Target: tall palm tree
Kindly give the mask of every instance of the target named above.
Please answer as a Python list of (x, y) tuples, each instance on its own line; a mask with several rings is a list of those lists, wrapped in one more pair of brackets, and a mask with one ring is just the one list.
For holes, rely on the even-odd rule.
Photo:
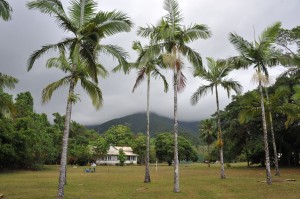
[(0, 0), (0, 18), (1, 18), (5, 21), (7, 21), (11, 19), (11, 13), (13, 10), (7, 1), (3, 0)]
[[(284, 59), (281, 59), (281, 53), (277, 50), (272, 47), (275, 41), (281, 26), (281, 22), (277, 22), (271, 26), (266, 28), (261, 34), (258, 39), (251, 43), (244, 39), (240, 36), (235, 33), (230, 33), (229, 39), (236, 49), (240, 54), (240, 55), (232, 59), (237, 67), (247, 68), (253, 66), (258, 74), (264, 73), (268, 78), (268, 67), (276, 66), (284, 61)], [(268, 133), (267, 128), (265, 111), (263, 89), (262, 82), (263, 81), (259, 80), (258, 86), (260, 94), (260, 99), (263, 128), (264, 137), (265, 153), (265, 162), (266, 170), (267, 184), (271, 185), (272, 183), (270, 168), (269, 152), (268, 143)]]
[(216, 137), (216, 130), (215, 121), (212, 119), (206, 119), (201, 122), (199, 130), (200, 132), (200, 137), (205, 141), (207, 145), (208, 155), (208, 167), (210, 167), (210, 159), (211, 161), (210, 154), (210, 145), (215, 141)]
[[(68, 50), (71, 66), (72, 76), (75, 78), (69, 78), (69, 90), (67, 103), (62, 150), (59, 183), (57, 197), (61, 199), (64, 195), (64, 190), (66, 171), (68, 138), (71, 118), (72, 103), (76, 101), (76, 97), (74, 94), (74, 88), (77, 82), (75, 76), (77, 74), (79, 65), (83, 63), (89, 76), (96, 85), (98, 83), (99, 67), (103, 71), (105, 71), (104, 67), (99, 63), (97, 57), (99, 53), (110, 54), (118, 60), (125, 70), (128, 65), (126, 61), (127, 53), (120, 47), (112, 45), (99, 45), (100, 40), (120, 32), (130, 31), (132, 23), (126, 14), (117, 11), (107, 12), (96, 12), (97, 4), (94, 0), (71, 0), (68, 12), (65, 11), (60, 0), (37, 0), (27, 3), (28, 9), (36, 9), (43, 13), (48, 14), (55, 19), (61, 29), (72, 34), (72, 35), (55, 44), (45, 45), (39, 50), (35, 51), (30, 57), (28, 61), (28, 71), (30, 70), (37, 59), (38, 59), (47, 52), (54, 50), (62, 49), (62, 51)], [(56, 89), (59, 85), (68, 83), (64, 81), (51, 86)]]
[(201, 69), (197, 68), (194, 72), (194, 76), (199, 77), (209, 83), (208, 85), (201, 85), (197, 90), (191, 97), (191, 105), (196, 105), (200, 98), (206, 95), (208, 91), (214, 92), (215, 89), (216, 97), (217, 115), (218, 137), (218, 146), (220, 149), (221, 176), (221, 180), (226, 178), (225, 174), (223, 156), (223, 142), (220, 117), (219, 102), (218, 86), (223, 87), (227, 92), (229, 98), (230, 94), (230, 91), (233, 90), (240, 95), (242, 86), (238, 82), (231, 78), (227, 78), (229, 74), (234, 68), (229, 66), (228, 62), (222, 60), (216, 61), (212, 58), (207, 58), (207, 69)]
[[(168, 90), (168, 84), (164, 75), (161, 74), (158, 67), (164, 68), (164, 66), (160, 57), (145, 57), (145, 49), (147, 49), (147, 45), (144, 49), (143, 47), (139, 41), (135, 41), (133, 44), (133, 49), (137, 51), (139, 54), (138, 58), (135, 64), (138, 69), (139, 69), (137, 78), (135, 84), (133, 88), (133, 93), (137, 87), (145, 78), (146, 75), (147, 79), (147, 134), (146, 151), (145, 166), (146, 164), (145, 173), (145, 177), (144, 182), (147, 183), (151, 182), (149, 166), (150, 146), (150, 111), (149, 107), (150, 97), (150, 82), (151, 76), (155, 78), (159, 77), (163, 80), (164, 86), (164, 91), (167, 92)], [(147, 61), (140, 61), (143, 59), (147, 59)], [(139, 63), (143, 63), (142, 65)]]
[(151, 37), (152, 46), (148, 49), (146, 54), (155, 54), (164, 53), (164, 61), (173, 71), (174, 105), (174, 187), (173, 192), (179, 192), (179, 171), (178, 148), (178, 127), (177, 114), (178, 110), (177, 97), (177, 93), (185, 88), (185, 78), (182, 72), (183, 64), (181, 57), (181, 55), (186, 56), (193, 66), (198, 67), (202, 67), (202, 60), (200, 54), (190, 48), (187, 44), (200, 38), (205, 39), (209, 38), (211, 34), (207, 27), (208, 26), (196, 24), (186, 27), (182, 25), (183, 19), (177, 0), (164, 0), (164, 4), (163, 8), (168, 12), (161, 20), (157, 26), (149, 25), (146, 27), (140, 27), (137, 34), (144, 37)]

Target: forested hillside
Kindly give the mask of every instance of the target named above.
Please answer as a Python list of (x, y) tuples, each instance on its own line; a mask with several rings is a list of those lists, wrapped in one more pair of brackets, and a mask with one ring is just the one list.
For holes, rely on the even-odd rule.
[[(137, 113), (131, 115), (111, 120), (102, 124), (98, 125), (92, 125), (87, 128), (95, 129), (99, 134), (102, 134), (109, 129), (112, 125), (126, 125), (130, 127), (133, 133), (138, 134), (136, 133), (141, 133), (145, 134), (146, 130), (146, 113)], [(150, 113), (150, 125), (151, 137), (156, 137), (154, 136), (162, 132), (173, 132), (173, 120), (169, 118), (158, 115), (154, 113)], [(198, 127), (200, 122), (199, 121), (193, 122), (187, 122), (179, 121), (179, 134), (189, 139), (195, 143), (200, 143)]]

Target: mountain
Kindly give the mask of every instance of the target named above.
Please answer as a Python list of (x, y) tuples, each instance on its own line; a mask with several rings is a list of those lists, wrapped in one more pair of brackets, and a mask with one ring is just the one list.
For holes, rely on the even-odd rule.
[[(146, 134), (146, 113), (138, 113), (111, 120), (102, 124), (98, 125), (92, 125), (87, 127), (93, 129), (102, 134), (113, 125), (126, 125), (130, 127), (133, 133), (138, 134), (136, 133), (141, 133)], [(150, 131), (151, 137), (155, 137), (156, 134), (164, 132), (173, 132), (173, 119), (161, 116), (151, 112), (150, 117)], [(179, 129), (179, 134), (189, 139), (195, 144), (199, 144), (200, 142), (199, 136), (198, 127), (199, 122), (188, 122), (178, 121)]]

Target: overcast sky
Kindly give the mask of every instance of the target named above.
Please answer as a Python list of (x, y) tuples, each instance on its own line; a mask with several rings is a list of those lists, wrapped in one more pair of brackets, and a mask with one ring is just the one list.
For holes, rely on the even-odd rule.
[[(55, 69), (45, 69), (45, 62), (51, 55), (46, 55), (36, 63), (31, 71), (27, 73), (26, 66), (27, 60), (32, 52), (39, 49), (42, 45), (55, 43), (61, 40), (67, 35), (59, 29), (53, 18), (47, 15), (42, 14), (37, 11), (27, 9), (25, 0), (8, 0), (13, 9), (12, 20), (7, 22), (0, 20), (0, 72), (19, 78), (19, 83), (14, 90), (6, 90), (15, 96), (21, 92), (30, 91), (34, 99), (34, 110), (39, 113), (47, 113), (51, 121), (53, 113), (65, 114), (67, 88), (57, 90), (50, 102), (44, 105), (41, 104), (41, 91), (49, 84), (63, 77), (63, 73)], [(188, 26), (193, 23), (206, 24), (212, 32), (212, 38), (193, 42), (189, 45), (201, 54), (204, 61), (206, 57), (225, 58), (238, 54), (228, 40), (229, 32), (235, 32), (249, 41), (253, 41), (254, 35), (259, 35), (263, 29), (277, 21), (281, 21), (284, 28), (292, 28), (299, 25), (300, 11), (300, 0), (178, 0), (184, 19), (184, 25)], [(142, 112), (146, 110), (146, 82), (140, 85), (135, 93), (131, 92), (137, 74), (135, 70), (128, 75), (110, 73), (109, 78), (99, 81), (99, 86), (103, 92), (104, 106), (98, 112), (94, 109), (88, 96), (78, 88), (75, 92), (80, 93), (80, 101), (74, 106), (71, 119), (83, 124), (97, 124), (137, 112)], [(117, 44), (128, 51), (131, 57), (130, 61), (134, 61), (136, 57), (135, 51), (131, 50), (132, 41), (141, 40), (144, 45), (148, 41), (136, 36), (137, 27), (149, 24), (156, 24), (161, 17), (167, 13), (163, 9), (163, 0), (98, 0), (98, 9), (104, 11), (120, 10), (128, 14), (135, 25), (131, 33), (121, 33), (100, 42), (107, 44)], [(187, 85), (185, 90), (179, 94), (178, 104), (179, 108), (179, 119), (187, 121), (197, 121), (207, 118), (216, 111), (215, 96), (210, 94), (200, 100), (196, 106), (190, 106), (190, 97), (203, 81), (192, 76), (191, 65), (186, 61), (184, 73), (187, 78)], [(164, 93), (162, 80), (152, 80), (150, 108), (152, 112), (172, 118), (173, 112), (173, 94), (172, 85), (168, 93)], [(254, 70), (241, 70), (230, 74), (244, 86), (243, 92), (253, 89), (257, 86), (250, 81)], [(115, 65), (111, 57), (107, 57), (103, 55), (99, 58), (110, 71)], [(225, 92), (221, 91), (220, 98), (220, 105), (222, 109), (230, 102)], [(284, 68), (278, 67), (270, 70), (270, 75), (274, 77), (282, 72)], [(166, 71), (165, 74), (171, 84), (172, 71)], [(69, 0), (61, 0), (67, 10)]]

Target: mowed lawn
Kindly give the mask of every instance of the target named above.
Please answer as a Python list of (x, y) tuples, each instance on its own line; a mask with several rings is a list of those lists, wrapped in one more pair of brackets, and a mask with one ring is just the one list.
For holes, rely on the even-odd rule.
[[(264, 168), (248, 168), (244, 166), (234, 164), (229, 168), (225, 168), (227, 179), (223, 180), (219, 179), (219, 165), (213, 165), (209, 168), (204, 164), (185, 164), (180, 166), (180, 193), (173, 193), (173, 167), (162, 165), (158, 165), (157, 172), (154, 165), (151, 166), (151, 176), (152, 182), (148, 184), (143, 183), (144, 175), (144, 166), (100, 166), (96, 167), (96, 173), (83, 173), (84, 167), (80, 167), (76, 168), (68, 167), (67, 182), (65, 189), (65, 199), (145, 199), (149, 198), (158, 199), (166, 199), (170, 198), (179, 199), (204, 199), (213, 198), (232, 199), (237, 198), (241, 199), (246, 198), (261, 199), (259, 198), (278, 199), (300, 199), (300, 168), (287, 168), (281, 169), (281, 177), (272, 177), (277, 181), (270, 186), (265, 183), (259, 182), (265, 180), (265, 172)], [(38, 199), (55, 198), (58, 181), (58, 166), (46, 166), (43, 171), (24, 171), (0, 173), (0, 194), (4, 194), (4, 199)], [(281, 181), (285, 179), (295, 179), (295, 182)]]

